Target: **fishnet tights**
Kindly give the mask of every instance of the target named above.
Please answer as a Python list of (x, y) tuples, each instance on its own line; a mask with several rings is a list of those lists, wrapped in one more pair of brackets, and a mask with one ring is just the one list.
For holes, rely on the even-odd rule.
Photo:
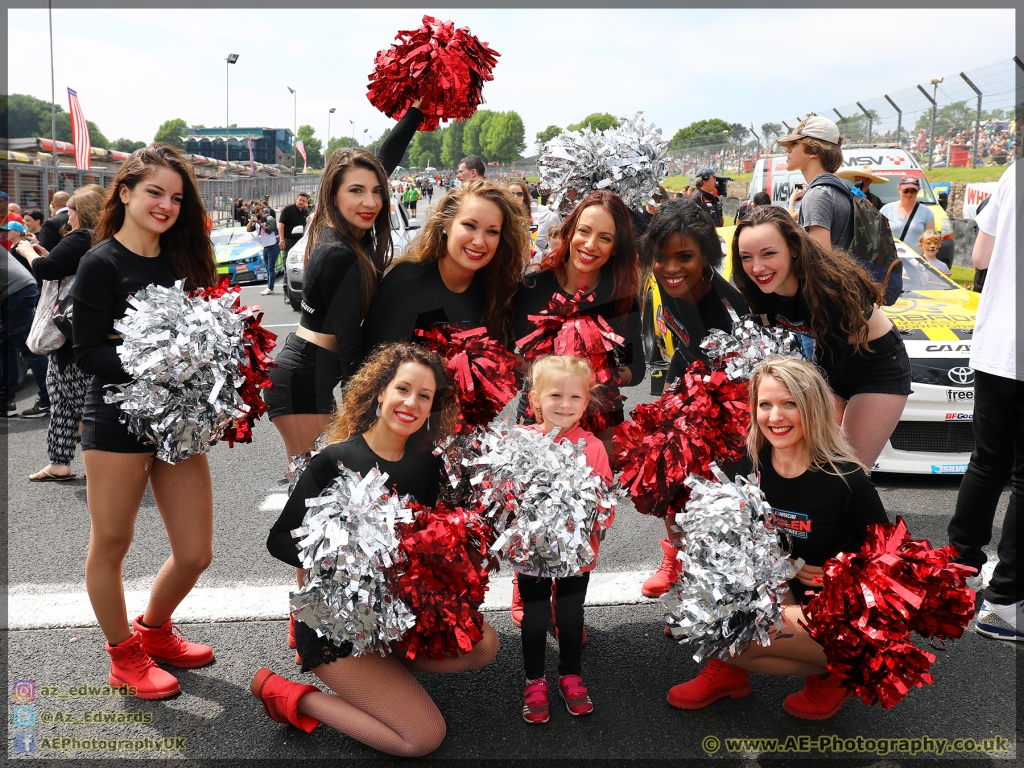
[(308, 715), (381, 752), (402, 757), (420, 757), (435, 751), (445, 737), (446, 727), (443, 717), (428, 694), (414, 677), (413, 672), (459, 672), (479, 668), (489, 663), (497, 655), (498, 639), (492, 627), (485, 623), (483, 627), (484, 638), (469, 654), (441, 662), (418, 659), (410, 662), (392, 655), (381, 657), (376, 654), (345, 658), (313, 668), (313, 673), (335, 693), (308, 693), (299, 701), (299, 712)]
[(764, 647), (754, 642), (738, 657), (726, 661), (749, 671), (761, 674), (781, 676), (809, 676), (827, 673), (827, 660), (823, 649), (797, 621), (806, 621), (800, 606), (796, 604), (791, 592), (783, 600), (782, 612), (785, 626), (780, 633), (772, 637), (770, 645)]
[(835, 397), (838, 421), (855, 454), (869, 471), (880, 454), (899, 421), (909, 396), (877, 393), (862, 393), (855, 395), (848, 401)]

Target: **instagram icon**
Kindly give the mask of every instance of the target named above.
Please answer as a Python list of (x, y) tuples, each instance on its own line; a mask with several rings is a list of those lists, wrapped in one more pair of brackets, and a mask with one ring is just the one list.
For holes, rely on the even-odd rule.
[(12, 698), (14, 702), (23, 704), (35, 701), (35, 685), (34, 680), (14, 680), (12, 688)]

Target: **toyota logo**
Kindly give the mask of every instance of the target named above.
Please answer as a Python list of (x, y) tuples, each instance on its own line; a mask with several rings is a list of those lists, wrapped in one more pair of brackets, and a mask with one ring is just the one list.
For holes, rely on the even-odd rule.
[(955, 384), (963, 386), (973, 384), (975, 374), (974, 369), (967, 367), (955, 367), (948, 370), (948, 378)]

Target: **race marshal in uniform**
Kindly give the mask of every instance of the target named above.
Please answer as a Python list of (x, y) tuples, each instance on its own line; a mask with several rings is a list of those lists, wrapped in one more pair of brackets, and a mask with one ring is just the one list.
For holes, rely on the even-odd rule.
[(716, 177), (714, 171), (709, 168), (704, 168), (696, 173), (696, 192), (691, 196), (691, 200), (695, 202), (711, 217), (715, 227), (723, 227), (723, 206), (716, 189)]

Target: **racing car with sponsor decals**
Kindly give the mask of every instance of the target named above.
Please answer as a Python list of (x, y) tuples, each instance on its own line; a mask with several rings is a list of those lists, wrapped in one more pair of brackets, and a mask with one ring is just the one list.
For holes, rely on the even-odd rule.
[[(872, 469), (885, 472), (937, 474), (963, 474), (974, 447), (973, 427), (974, 373), (968, 362), (979, 295), (961, 287), (897, 239), (896, 247), (903, 264), (904, 291), (894, 305), (882, 308), (902, 335), (911, 361), (913, 389), (900, 421)], [(666, 317), (656, 280), (652, 276), (645, 286), (642, 322), (645, 355), (652, 374), (652, 389), (662, 382), (675, 346), (671, 318)], [(734, 227), (719, 229), (720, 234), (730, 238), (722, 243), (731, 242)], [(730, 278), (729, 258), (723, 261), (723, 276)]]
[[(938, 259), (952, 268), (955, 247), (953, 227), (922, 169), (912, 155), (894, 145), (854, 145), (843, 148), (843, 164), (840, 171), (862, 166), (876, 176), (888, 179), (888, 183), (875, 183), (870, 188), (871, 193), (879, 198), (883, 205), (899, 199), (898, 180), (907, 174), (918, 178), (922, 187), (917, 200), (933, 212), (935, 230), (942, 236)], [(763, 155), (754, 165), (748, 196), (751, 201), (757, 192), (763, 191), (768, 193), (774, 205), (786, 207), (796, 184), (805, 182), (801, 171), (788, 171), (786, 155)], [(847, 186), (853, 186), (854, 182), (844, 179)]]
[[(249, 283), (267, 280), (267, 275), (262, 259), (263, 247), (258, 236), (252, 232), (248, 232), (245, 227), (230, 227), (214, 230), (211, 234), (211, 240), (214, 244), (215, 258), (219, 275), (229, 275), (232, 284)], [(284, 268), (284, 257), (282, 253), (278, 258), (277, 271), (281, 272)]]

